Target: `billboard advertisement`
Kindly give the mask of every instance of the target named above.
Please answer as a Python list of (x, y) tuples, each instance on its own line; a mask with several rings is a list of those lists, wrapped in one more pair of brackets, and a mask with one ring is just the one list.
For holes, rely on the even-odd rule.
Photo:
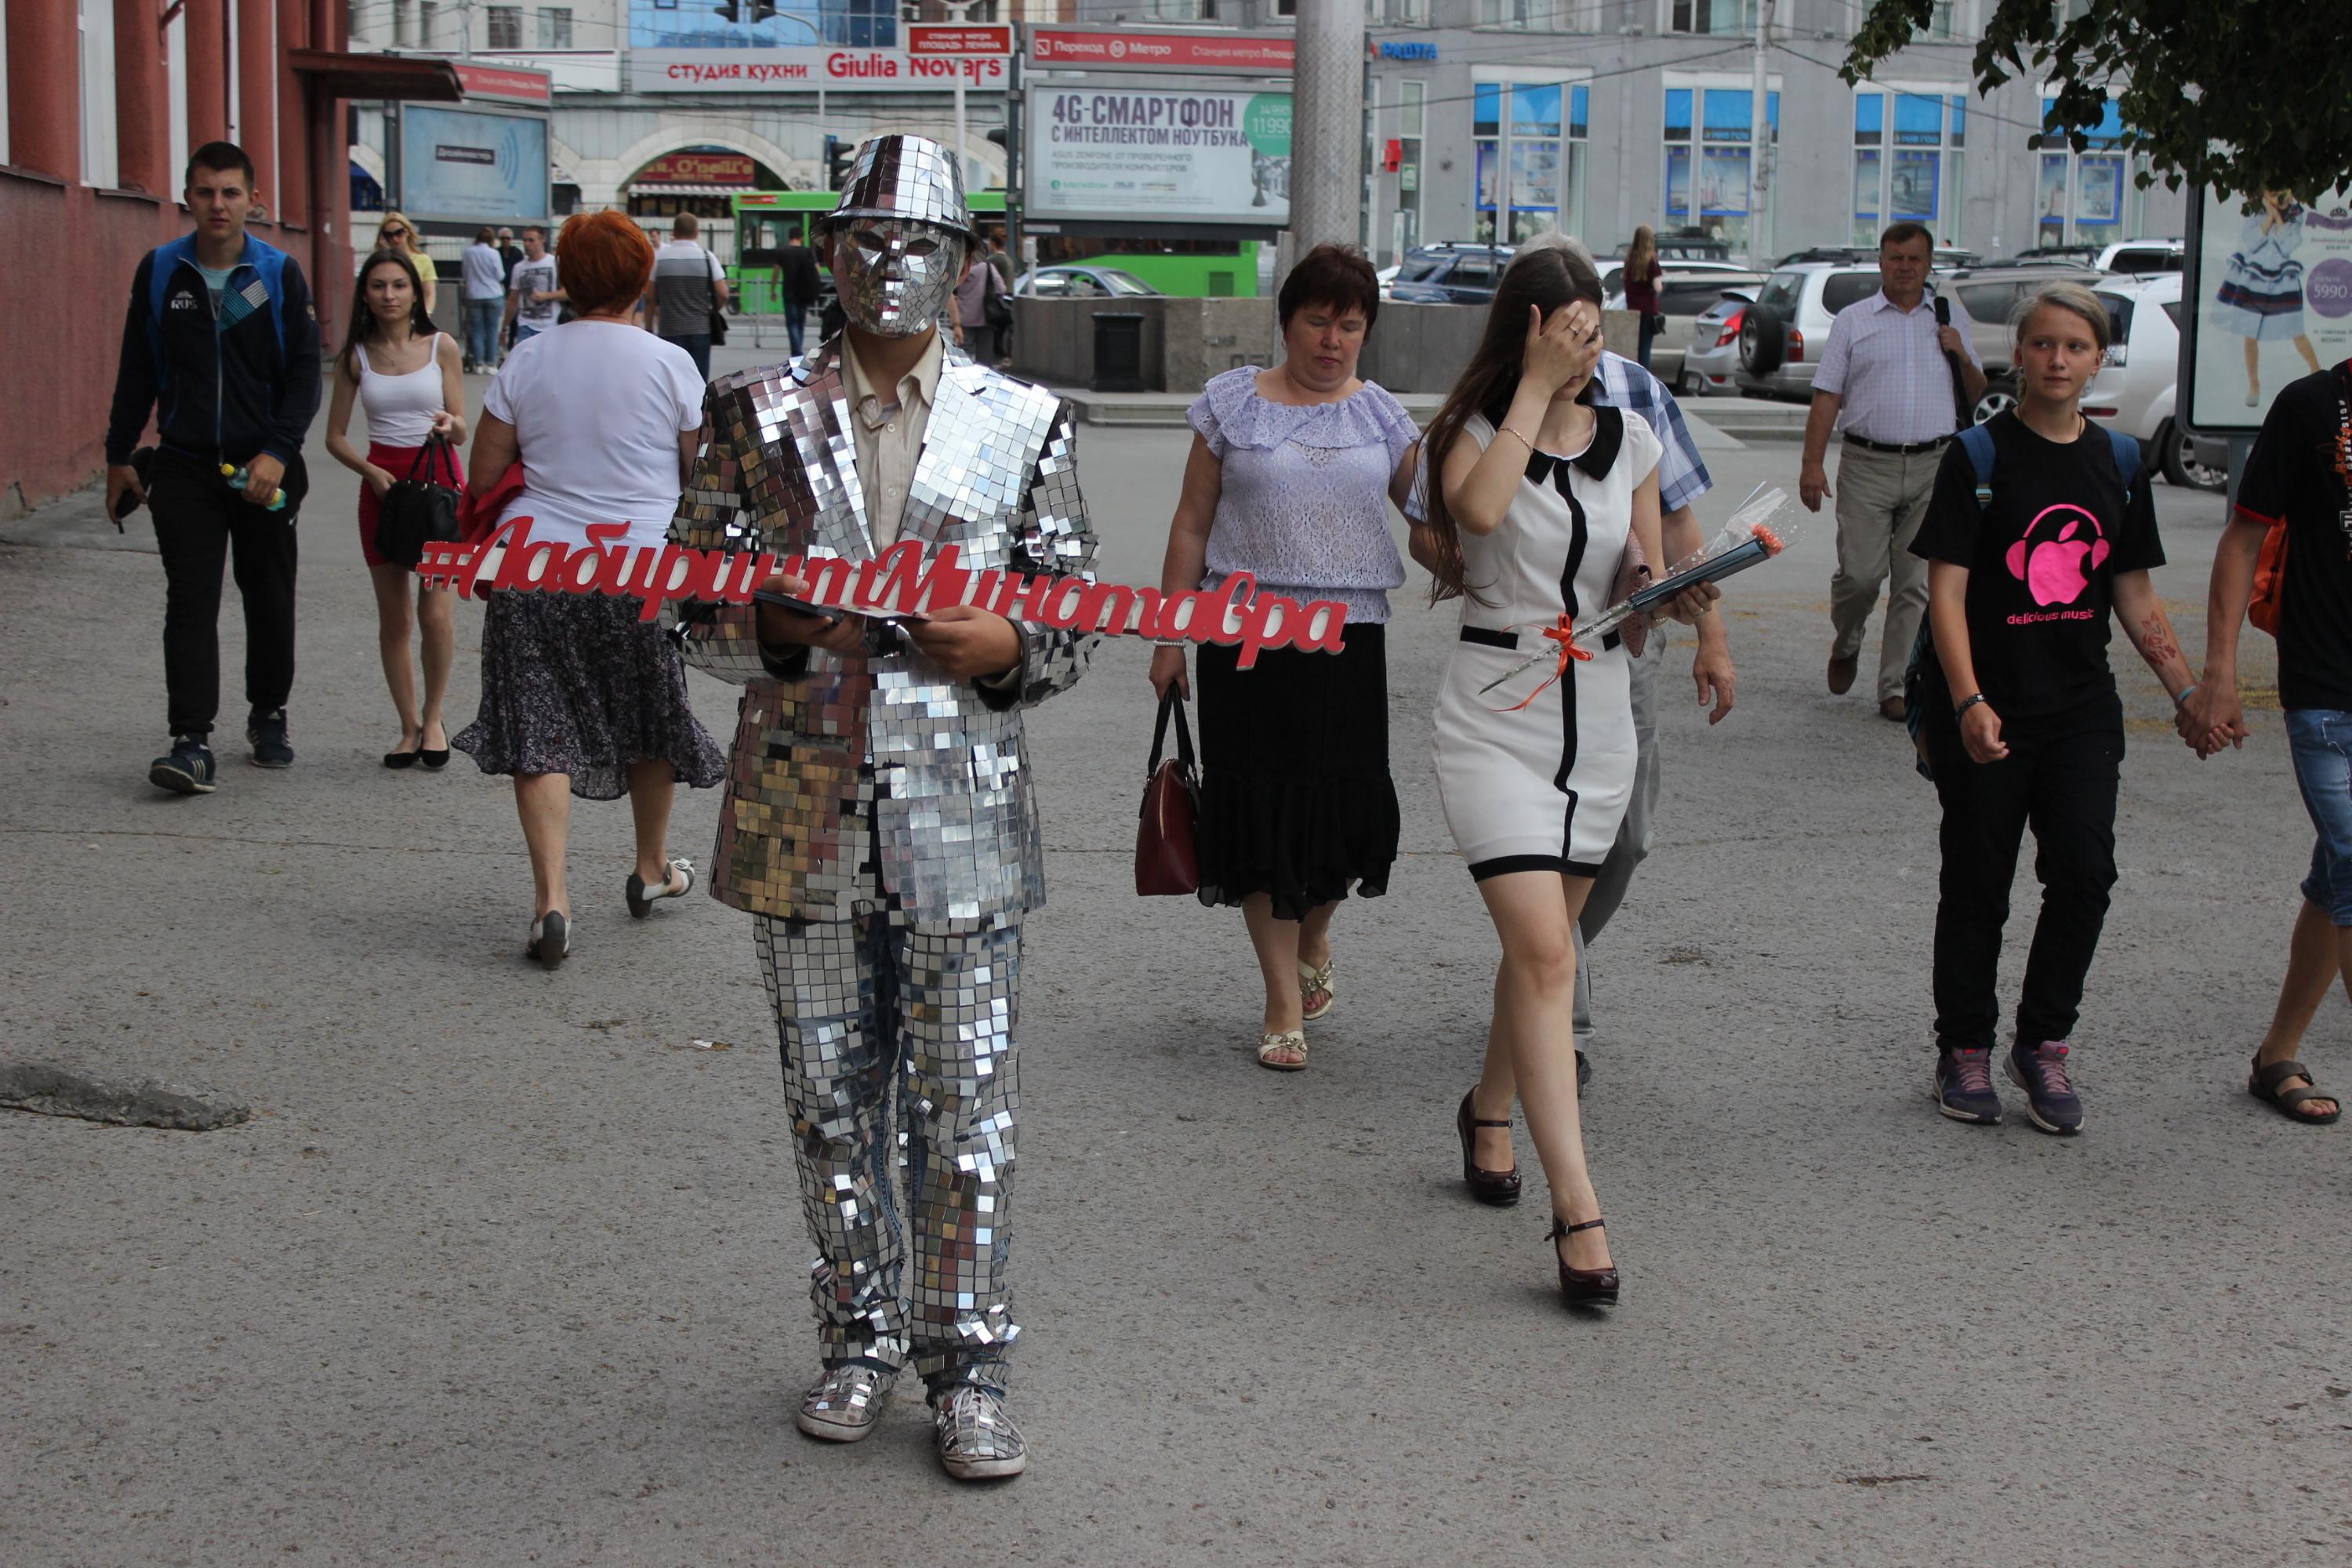
[(549, 132), (545, 116), (505, 113), (411, 103), (400, 110), (398, 205), (417, 221), (506, 222), (545, 219), (549, 215)]
[(2294, 380), (2352, 356), (2352, 206), (2346, 196), (2330, 195), (2309, 205), (2279, 193), (2266, 193), (2250, 215), (2239, 197), (2216, 198), (2209, 191), (2192, 213), (2191, 249), (2183, 284), (2185, 305), (2194, 313), (2184, 324), (2183, 370), (2189, 427), (2212, 435), (2250, 434), (2259, 429), (2273, 394)]
[(1288, 226), (1292, 100), (1288, 93), (1143, 88), (1113, 82), (1070, 86), (1030, 86), (1023, 147), (1025, 211), (1040, 220), (1129, 220), (1149, 224), (1220, 224), (1278, 228)]
[(1010, 86), (1009, 56), (912, 54), (898, 49), (791, 47), (762, 48), (638, 48), (630, 52), (630, 87), (639, 93), (738, 93), (759, 90), (867, 91), (952, 90), (960, 75), (968, 89), (1002, 90)]

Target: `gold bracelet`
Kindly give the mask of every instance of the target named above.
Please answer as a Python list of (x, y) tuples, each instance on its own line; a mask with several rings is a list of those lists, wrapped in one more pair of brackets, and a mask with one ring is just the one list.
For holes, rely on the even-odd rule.
[(1498, 434), (1510, 436), (1520, 440), (1532, 455), (1536, 449), (1531, 440), (1515, 429), (1507, 426), (1501, 426), (1497, 427)]

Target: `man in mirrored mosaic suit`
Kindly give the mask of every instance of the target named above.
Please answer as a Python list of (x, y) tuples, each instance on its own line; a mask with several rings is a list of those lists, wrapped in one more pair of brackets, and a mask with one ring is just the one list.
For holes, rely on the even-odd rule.
[[(756, 917), (756, 945), (776, 1015), (804, 1206), (817, 1257), (813, 1289), (825, 1373), (801, 1405), (801, 1430), (835, 1442), (866, 1436), (909, 1363), (927, 1383), (943, 1464), (960, 1479), (1019, 1474), (1026, 1452), (1004, 1410), (1005, 1357), (1019, 1331), (1008, 1313), (1006, 1210), (1014, 1160), (1016, 1008), (1023, 914), (1043, 902), (1042, 845), (1020, 714), (1078, 679), (1096, 639), (955, 605), (904, 624), (851, 616), (835, 626), (770, 605), (684, 605), (675, 616), (689, 662), (745, 687), (715, 854), (714, 895)], [(868, 559), (898, 540), (958, 544), (965, 567), (1085, 576), (1095, 547), (1076, 483), (1071, 416), (1057, 396), (973, 363), (937, 330), (974, 232), (953, 163), (937, 142), (893, 134), (865, 142), (822, 237), (849, 326), (800, 361), (719, 378), (710, 389), (711, 437), (686, 492), (672, 538), (687, 547)], [(796, 595), (805, 584), (778, 574), (768, 586)], [(904, 1225), (892, 1166), (904, 1170)]]

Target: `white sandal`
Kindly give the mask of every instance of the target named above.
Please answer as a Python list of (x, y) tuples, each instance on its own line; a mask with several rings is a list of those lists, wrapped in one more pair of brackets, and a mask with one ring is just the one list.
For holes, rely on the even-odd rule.
[[(1302, 960), (1297, 965), (1300, 984), (1302, 1005), (1307, 1007), (1301, 1016), (1305, 1021), (1318, 1020), (1328, 1015), (1336, 1002), (1336, 990), (1333, 983), (1334, 961), (1328, 959), (1321, 966), (1311, 965)], [(1324, 1001), (1319, 1007), (1307, 1005), (1317, 992), (1323, 994)]]
[[(1268, 1031), (1262, 1036), (1257, 1049), (1257, 1059), (1260, 1065), (1274, 1070), (1289, 1071), (1304, 1069), (1307, 1064), (1307, 1045), (1303, 1030)], [(1288, 1055), (1295, 1052), (1295, 1059)]]

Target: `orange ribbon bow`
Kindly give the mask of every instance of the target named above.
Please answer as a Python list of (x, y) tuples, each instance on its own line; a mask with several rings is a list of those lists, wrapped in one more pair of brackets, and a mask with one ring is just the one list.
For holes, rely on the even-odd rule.
[(1556, 668), (1527, 698), (1502, 711), (1517, 711), (1531, 704), (1543, 691), (1564, 677), (1573, 661), (1590, 661), (1595, 655), (1575, 644), (1570, 618), (1563, 613), (1555, 626), (1543, 628), (1540, 635), (1545, 638), (1557, 642), (1559, 646)]

